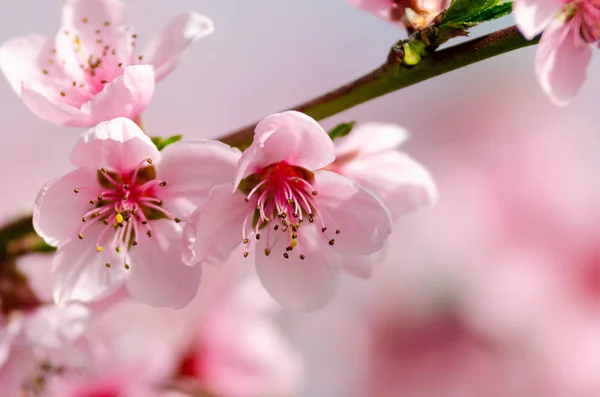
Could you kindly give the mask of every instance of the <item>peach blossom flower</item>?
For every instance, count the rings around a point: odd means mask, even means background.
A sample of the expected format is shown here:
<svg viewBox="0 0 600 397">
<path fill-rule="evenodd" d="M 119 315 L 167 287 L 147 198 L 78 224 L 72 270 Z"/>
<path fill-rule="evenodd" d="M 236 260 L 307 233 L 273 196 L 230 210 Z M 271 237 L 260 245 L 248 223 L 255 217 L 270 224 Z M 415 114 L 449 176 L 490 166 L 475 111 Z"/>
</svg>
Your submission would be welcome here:
<svg viewBox="0 0 600 397">
<path fill-rule="evenodd" d="M 137 34 L 124 24 L 125 7 L 120 0 L 67 0 L 62 11 L 62 25 L 54 41 L 39 35 L 32 35 L 10 39 L 0 47 L 0 67 L 14 90 L 34 114 L 51 123 L 62 125 L 91 127 L 99 122 L 118 117 L 135 118 L 149 103 L 153 95 L 155 82 L 170 73 L 177 65 L 183 53 L 191 43 L 213 31 L 212 21 L 196 13 L 188 13 L 178 16 L 167 25 L 159 36 L 153 39 L 143 51 L 136 56 Z"/>
<path fill-rule="evenodd" d="M 60 306 L 72 301 L 92 302 L 108 296 L 124 285 L 132 296 L 154 306 L 183 307 L 196 295 L 201 269 L 184 265 L 180 260 L 179 241 L 182 229 L 179 223 L 191 213 L 194 207 L 192 203 L 201 200 L 213 185 L 232 180 L 235 174 L 235 163 L 239 157 L 239 151 L 218 142 L 207 141 L 174 143 L 160 152 L 152 142 L 132 120 L 119 118 L 98 125 L 82 134 L 72 153 L 71 160 L 78 168 L 65 176 L 44 186 L 36 199 L 33 221 L 37 232 L 47 243 L 58 247 L 53 266 L 54 299 Z"/>
<path fill-rule="evenodd" d="M 600 1 L 593 0 L 515 0 L 514 9 L 517 25 L 525 37 L 532 39 L 543 31 L 535 61 L 535 69 L 543 90 L 556 105 L 565 106 L 577 95 L 586 77 L 586 70 L 592 55 L 591 45 L 600 45 Z"/>
<path fill-rule="evenodd" d="M 231 251 L 241 243 L 247 248 L 243 256 L 249 256 L 249 249 L 253 247 L 257 270 L 264 287 L 283 305 L 302 310 L 315 309 L 323 305 L 334 295 L 343 255 L 366 255 L 380 250 L 391 231 L 391 220 L 388 209 L 371 193 L 353 181 L 336 173 L 321 169 L 335 161 L 334 145 L 328 135 L 315 120 L 299 112 L 290 111 L 269 116 L 257 124 L 253 143 L 241 156 L 232 190 L 230 183 L 214 187 L 207 202 L 199 206 L 190 219 L 186 234 L 189 243 L 184 254 L 186 262 L 194 264 L 204 261 L 215 264 L 226 261 Z"/>
</svg>

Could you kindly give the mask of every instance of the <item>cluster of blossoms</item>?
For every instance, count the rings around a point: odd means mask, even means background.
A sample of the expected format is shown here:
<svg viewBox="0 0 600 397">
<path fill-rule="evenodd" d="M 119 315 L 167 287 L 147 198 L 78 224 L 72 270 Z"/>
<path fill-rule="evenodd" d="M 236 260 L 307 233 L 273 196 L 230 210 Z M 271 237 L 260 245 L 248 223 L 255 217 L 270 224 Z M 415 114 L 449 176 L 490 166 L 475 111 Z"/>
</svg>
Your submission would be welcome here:
<svg viewBox="0 0 600 397">
<path fill-rule="evenodd" d="M 42 187 L 34 203 L 33 228 L 48 246 L 56 248 L 51 264 L 40 263 L 35 272 L 27 271 L 32 287 L 19 290 L 17 304 L 9 304 L 4 287 L 0 288 L 0 391 L 7 396 L 84 397 L 214 395 L 230 397 L 255 397 L 290 393 L 301 379 L 302 364 L 275 328 L 276 302 L 290 309 L 313 312 L 332 301 L 343 272 L 358 278 L 369 278 L 375 266 L 385 259 L 396 219 L 437 202 L 437 187 L 427 170 L 399 149 L 409 134 L 395 124 L 361 123 L 345 136 L 337 138 L 308 115 L 292 110 L 266 116 L 255 126 L 252 144 L 243 151 L 218 141 L 151 139 L 142 128 L 141 114 L 153 98 L 155 82 L 172 72 L 191 43 L 213 32 L 212 20 L 193 12 L 177 16 L 140 52 L 137 34 L 124 22 L 125 6 L 118 0 L 66 0 L 60 30 L 54 39 L 33 35 L 8 40 L 0 48 L 0 68 L 14 91 L 37 117 L 57 125 L 89 128 L 79 136 L 71 155 L 74 170 Z M 543 88 L 557 104 L 565 104 L 580 90 L 591 55 L 591 45 L 600 43 L 600 3 L 596 0 L 516 0 L 517 23 L 529 39 L 543 32 L 536 66 Z M 447 0 L 351 0 L 352 4 L 403 26 L 410 32 L 425 28 L 449 5 Z"/>
<path fill-rule="evenodd" d="M 212 21 L 193 12 L 178 16 L 141 52 L 137 52 L 137 35 L 124 22 L 124 6 L 119 0 L 66 0 L 60 31 L 53 40 L 33 35 L 9 40 L 0 47 L 0 67 L 11 86 L 35 115 L 57 125 L 91 127 L 81 134 L 72 152 L 73 171 L 44 185 L 35 200 L 33 216 L 34 231 L 56 250 L 51 263 L 51 287 L 33 291 L 37 297 L 33 307 L 12 310 L 3 317 L 0 338 L 0 387 L 10 395 L 53 396 L 169 396 L 188 389 L 219 395 L 249 397 L 289 391 L 299 380 L 299 363 L 272 325 L 273 309 L 266 292 L 286 307 L 306 311 L 323 307 L 334 296 L 341 271 L 363 279 L 370 276 L 372 267 L 382 260 L 395 218 L 436 202 L 437 188 L 426 169 L 398 150 L 408 134 L 395 125 L 364 124 L 334 142 L 321 125 L 305 114 L 289 111 L 268 116 L 256 125 L 253 143 L 244 152 L 214 140 L 179 141 L 160 148 L 141 129 L 141 113 L 153 97 L 155 81 L 171 73 L 190 44 L 213 31 Z M 179 324 L 179 328 L 197 330 L 179 339 L 150 335 L 148 340 L 136 341 L 136 322 L 143 322 L 143 316 L 122 314 L 122 305 L 132 299 L 154 307 L 202 311 L 197 325 Z M 223 264 L 243 268 L 243 278 L 224 269 L 226 282 L 196 304 L 203 264 Z M 241 338 L 237 333 L 241 327 L 250 335 Z M 130 351 L 134 345 L 145 352 Z"/>
</svg>

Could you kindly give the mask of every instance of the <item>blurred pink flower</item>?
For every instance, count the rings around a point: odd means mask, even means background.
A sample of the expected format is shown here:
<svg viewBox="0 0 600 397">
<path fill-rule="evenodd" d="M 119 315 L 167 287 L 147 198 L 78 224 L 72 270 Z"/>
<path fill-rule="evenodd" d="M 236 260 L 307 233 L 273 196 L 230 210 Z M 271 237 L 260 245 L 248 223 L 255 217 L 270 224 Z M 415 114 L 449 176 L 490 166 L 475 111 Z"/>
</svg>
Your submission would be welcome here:
<svg viewBox="0 0 600 397">
<path fill-rule="evenodd" d="M 186 235 L 189 243 L 184 252 L 185 261 L 193 264 L 205 261 L 215 264 L 227 260 L 231 251 L 242 242 L 246 248 L 243 256 L 249 256 L 248 249 L 254 247 L 257 272 L 264 286 L 277 300 L 288 307 L 303 310 L 316 309 L 326 304 L 335 292 L 343 255 L 366 255 L 380 250 L 391 231 L 391 220 L 387 208 L 371 193 L 346 177 L 323 169 L 335 160 L 334 146 L 329 136 L 315 120 L 299 112 L 290 111 L 269 116 L 256 125 L 254 143 L 241 155 L 232 193 L 231 184 L 224 184 L 213 189 L 207 202 L 199 206 L 189 220 Z"/>
<path fill-rule="evenodd" d="M 388 207 L 394 219 L 417 210 L 423 207 L 433 205 L 437 201 L 438 193 L 435 183 L 426 169 L 406 154 L 397 149 L 408 139 L 408 133 L 402 128 L 394 124 L 376 123 L 364 123 L 356 126 L 349 135 L 334 140 L 336 160 L 327 168 L 357 182 L 377 195 Z"/>
<path fill-rule="evenodd" d="M 429 24 L 437 15 L 447 8 L 449 4 L 449 0 L 347 0 L 351 5 L 374 14 L 383 19 L 396 23 L 401 23 L 411 30 L 418 30 L 423 28 Z"/>
<path fill-rule="evenodd" d="M 79 369 L 66 367 L 61 376 L 50 379 L 46 384 L 42 395 L 53 397 L 88 397 L 92 396 L 147 397 L 157 397 L 166 396 L 166 387 L 169 383 L 172 370 L 176 362 L 175 352 L 171 348 L 168 336 L 165 331 L 167 325 L 175 325 L 173 320 L 177 318 L 169 313 L 131 302 L 122 301 L 92 320 L 79 344 L 85 361 Z M 176 334 L 178 330 L 171 330 Z"/>
<path fill-rule="evenodd" d="M 79 168 L 65 176 L 44 186 L 36 199 L 33 220 L 36 231 L 49 244 L 58 247 L 53 266 L 54 299 L 60 306 L 72 301 L 90 302 L 106 297 L 125 285 L 132 296 L 154 306 L 183 307 L 196 295 L 201 268 L 185 266 L 180 259 L 179 242 L 181 231 L 180 221 L 185 219 L 195 207 L 192 203 L 202 200 L 213 185 L 232 180 L 235 174 L 235 163 L 239 157 L 239 151 L 214 141 L 180 142 L 170 145 L 161 152 L 132 120 L 120 118 L 101 123 L 83 134 L 72 153 L 71 161 Z"/>
<path fill-rule="evenodd" d="M 136 118 L 149 103 L 153 95 L 155 82 L 168 74 L 177 66 L 182 54 L 191 43 L 213 31 L 212 21 L 196 13 L 189 13 L 178 16 L 166 26 L 160 35 L 152 40 L 142 54 L 136 57 L 134 53 L 137 37 L 124 23 L 125 6 L 118 0 L 68 0 L 62 9 L 62 25 L 54 41 L 38 35 L 32 35 L 11 39 L 0 46 L 0 67 L 14 90 L 35 115 L 51 123 L 62 125 L 91 127 L 99 122 L 118 117 Z"/>
<path fill-rule="evenodd" d="M 302 369 L 300 360 L 288 345 L 272 320 L 278 312 L 276 303 L 262 287 L 256 277 L 239 278 L 226 275 L 226 279 L 208 293 L 206 299 L 196 306 L 192 305 L 185 311 L 196 312 L 197 323 L 193 328 L 179 370 L 179 376 L 190 385 L 196 384 L 210 395 L 218 395 L 232 397 L 250 397 L 291 395 L 299 385 Z"/>
<path fill-rule="evenodd" d="M 11 397 L 21 395 L 20 390 L 24 389 L 35 395 L 49 378 L 60 374 L 66 366 L 75 367 L 81 365 L 81 358 L 74 346 L 74 342 L 81 336 L 89 319 L 90 313 L 83 305 L 74 304 L 62 309 L 52 305 L 43 305 L 29 312 L 14 312 L 5 324 L 0 327 L 0 388 L 3 396 Z"/>
<path fill-rule="evenodd" d="M 515 0 L 514 5 L 515 17 L 518 26 L 524 36 L 530 39 L 543 32 L 536 56 L 535 67 L 542 88 L 554 103 L 561 106 L 567 105 L 578 93 L 586 77 L 586 70 L 591 58 L 591 45 L 600 43 L 600 3 L 596 0 Z"/>
</svg>

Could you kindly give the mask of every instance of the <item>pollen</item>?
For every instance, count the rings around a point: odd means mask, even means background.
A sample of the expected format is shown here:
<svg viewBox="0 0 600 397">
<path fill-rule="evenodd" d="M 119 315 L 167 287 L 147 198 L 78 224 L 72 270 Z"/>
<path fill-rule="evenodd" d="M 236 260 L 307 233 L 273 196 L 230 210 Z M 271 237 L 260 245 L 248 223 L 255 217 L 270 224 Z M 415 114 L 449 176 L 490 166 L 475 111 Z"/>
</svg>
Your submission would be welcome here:
<svg viewBox="0 0 600 397">
<path fill-rule="evenodd" d="M 123 223 L 124 219 L 123 215 L 120 213 L 119 212 L 116 216 L 116 220 L 119 224 Z"/>
<path fill-rule="evenodd" d="M 96 250 L 98 251 L 96 252 L 102 252 L 103 248 L 102 246 L 97 246 Z"/>
</svg>

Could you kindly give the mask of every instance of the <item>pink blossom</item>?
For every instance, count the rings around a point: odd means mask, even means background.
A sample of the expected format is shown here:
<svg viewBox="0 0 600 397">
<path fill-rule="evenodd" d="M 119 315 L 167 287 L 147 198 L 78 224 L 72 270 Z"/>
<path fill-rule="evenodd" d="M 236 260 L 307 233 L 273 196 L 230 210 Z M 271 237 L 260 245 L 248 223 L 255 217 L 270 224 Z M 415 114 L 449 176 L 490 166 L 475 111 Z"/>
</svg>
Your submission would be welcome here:
<svg viewBox="0 0 600 397">
<path fill-rule="evenodd" d="M 11 314 L 7 324 L 0 328 L 0 389 L 3 395 L 10 397 L 19 395 L 20 390 L 25 389 L 32 393 L 37 392 L 46 380 L 61 373 L 65 366 L 75 367 L 81 364 L 81 357 L 73 344 L 82 334 L 89 319 L 89 310 L 82 305 L 72 304 L 63 310 L 53 305 L 43 305 L 29 312 L 15 312 Z"/>
<path fill-rule="evenodd" d="M 71 160 L 78 168 L 74 171 L 44 186 L 36 199 L 33 220 L 36 231 L 48 244 L 59 247 L 54 260 L 52 275 L 55 301 L 61 305 L 74 301 L 92 302 L 111 295 L 124 286 L 133 297 L 155 306 L 183 307 L 195 296 L 200 276 L 200 268 L 186 266 L 181 262 L 178 246 L 182 228 L 179 223 L 191 213 L 194 207 L 193 202 L 201 201 L 213 185 L 232 180 L 235 174 L 235 164 L 240 152 L 216 141 L 177 142 L 159 152 L 156 147 L 134 122 L 123 117 L 98 124 L 82 135 L 72 153 Z"/>
<path fill-rule="evenodd" d="M 129 301 L 119 303 L 97 317 L 89 324 L 81 344 L 81 350 L 87 361 L 79 368 L 66 368 L 61 376 L 52 378 L 45 386 L 43 395 L 51 397 L 114 397 L 153 397 L 166 396 L 166 387 L 175 362 L 175 353 L 168 342 L 167 324 L 173 326 L 180 313 L 162 311 Z M 177 329 L 171 329 L 173 333 L 177 334 Z"/>
<path fill-rule="evenodd" d="M 535 69 L 542 87 L 545 92 L 556 105 L 562 106 L 566 105 L 577 95 L 586 77 L 586 70 L 591 58 L 591 45 L 600 43 L 600 2 L 592 0 L 516 0 L 514 6 L 516 23 L 526 38 L 532 39 L 543 31 L 535 61 Z"/>
<path fill-rule="evenodd" d="M 299 112 L 290 111 L 269 116 L 257 124 L 253 143 L 242 155 L 238 163 L 233 192 L 230 184 L 215 186 L 205 204 L 199 206 L 190 219 L 186 234 L 189 244 L 185 248 L 184 259 L 190 263 L 206 262 L 217 264 L 226 260 L 233 249 L 241 243 L 245 246 L 245 258 L 253 250 L 258 274 L 265 288 L 281 303 L 294 309 L 309 310 L 323 306 L 334 295 L 343 255 L 366 255 L 380 250 L 391 231 L 391 220 L 387 208 L 371 193 L 353 181 L 336 173 L 323 169 L 335 160 L 334 146 L 328 135 L 315 120 Z"/>
<path fill-rule="evenodd" d="M 381 123 L 363 123 L 355 127 L 350 134 L 334 141 L 336 160 L 330 165 L 329 169 L 354 180 L 377 195 L 387 205 L 394 219 L 423 207 L 432 205 L 437 201 L 438 193 L 435 183 L 426 169 L 406 154 L 397 149 L 408 139 L 408 133 L 398 125 Z"/>
<path fill-rule="evenodd" d="M 179 371 L 179 377 L 188 384 L 204 390 L 210 395 L 219 395 L 231 397 L 252 397 L 286 395 L 292 395 L 299 385 L 302 369 L 299 358 L 284 339 L 274 320 L 279 308 L 276 303 L 262 287 L 257 277 L 245 277 L 230 271 L 223 276 L 223 269 L 219 269 L 219 278 L 213 278 L 213 288 L 209 291 L 202 289 L 197 300 L 186 309 L 189 317 L 195 318 L 197 323 L 192 326 Z"/>
<path fill-rule="evenodd" d="M 351 5 L 374 14 L 383 19 L 395 23 L 401 23 L 410 30 L 418 30 L 423 28 L 429 24 L 438 14 L 448 7 L 450 1 L 446 0 L 347 0 Z"/>
<path fill-rule="evenodd" d="M 163 30 L 161 34 L 150 42 L 144 51 L 136 55 L 137 35 L 124 22 L 125 7 L 120 0 L 67 0 L 62 11 L 62 25 L 54 41 L 39 35 L 32 35 L 10 39 L 0 47 L 0 67 L 14 90 L 35 115 L 51 123 L 73 126 L 90 126 L 117 117 L 135 118 L 149 103 L 153 95 L 155 82 L 170 73 L 177 65 L 183 53 L 191 43 L 213 31 L 212 21 L 196 13 L 182 14 L 171 21 Z"/>
</svg>

